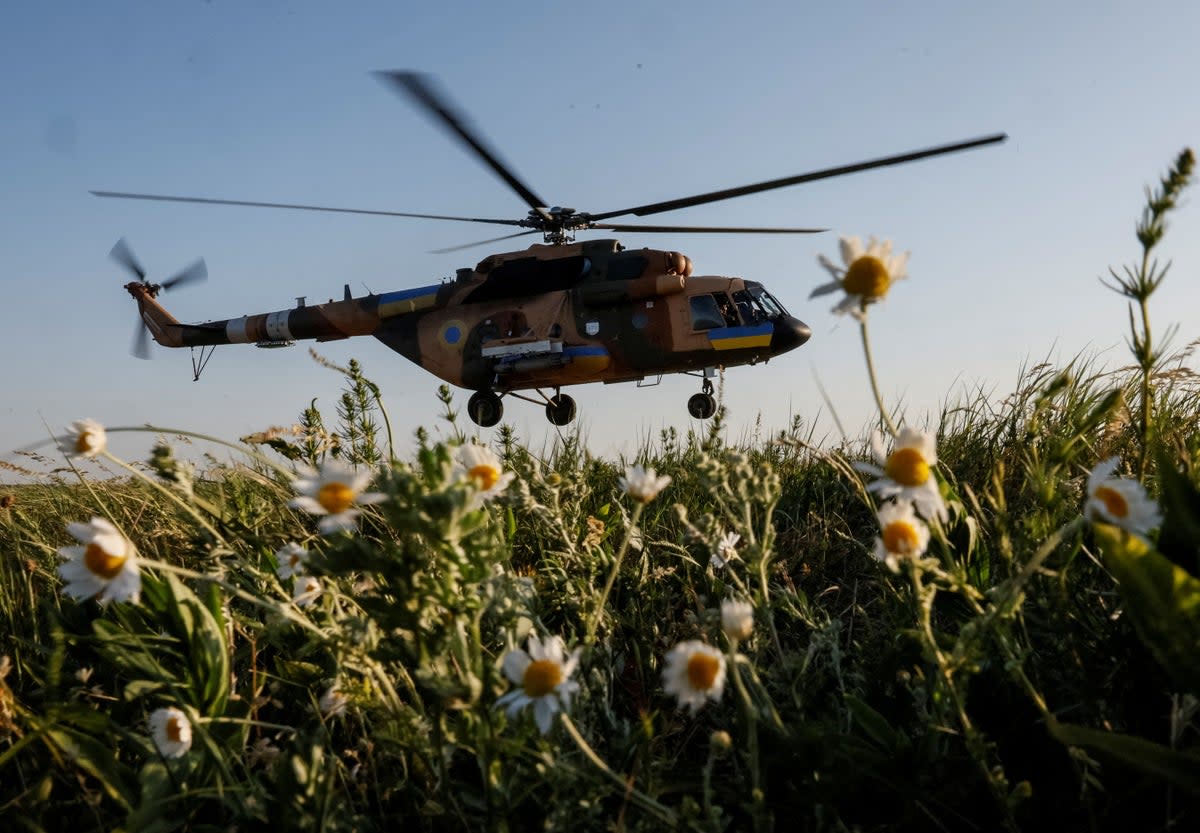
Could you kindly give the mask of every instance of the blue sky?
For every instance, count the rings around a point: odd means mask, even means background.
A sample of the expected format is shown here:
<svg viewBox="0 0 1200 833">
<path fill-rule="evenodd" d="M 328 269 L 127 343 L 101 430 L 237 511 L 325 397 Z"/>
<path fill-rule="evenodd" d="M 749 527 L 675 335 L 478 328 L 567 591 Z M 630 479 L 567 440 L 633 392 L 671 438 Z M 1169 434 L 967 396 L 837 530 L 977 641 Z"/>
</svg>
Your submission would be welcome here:
<svg viewBox="0 0 1200 833">
<path fill-rule="evenodd" d="M 758 367 L 730 370 L 725 385 L 732 437 L 784 427 L 796 413 L 832 438 L 835 432 L 814 380 L 819 377 L 851 434 L 867 424 L 872 403 L 854 323 L 828 314 L 833 301 L 806 297 L 826 276 L 815 257 L 836 254 L 838 234 L 879 235 L 912 252 L 909 277 L 871 316 L 884 395 L 918 421 L 966 388 L 1009 393 L 1022 363 L 1095 351 L 1113 365 L 1125 364 L 1125 305 L 1096 279 L 1140 254 L 1132 231 L 1144 194 L 1183 146 L 1197 144 L 1200 6 L 1192 2 L 979 4 L 958 2 L 730 3 L 480 4 L 197 2 L 25 4 L 7 10 L 0 34 L 0 270 L 4 397 L 0 402 L 0 449 L 27 445 L 85 415 L 111 425 L 160 424 L 233 438 L 293 419 L 314 396 L 332 417 L 341 379 L 309 358 L 303 344 L 285 351 L 220 348 L 199 383 L 192 381 L 187 351 L 156 348 L 152 363 L 129 356 L 136 311 L 107 252 L 122 235 L 160 279 L 204 255 L 210 281 L 163 297 L 180 320 L 195 321 L 288 308 L 297 296 L 325 298 L 425 285 L 477 261 L 497 246 L 438 256 L 429 250 L 489 236 L 489 227 L 427 221 L 97 199 L 89 188 L 517 218 L 526 208 L 506 187 L 369 72 L 403 67 L 433 73 L 521 177 L 552 202 L 596 212 L 758 181 L 1000 131 L 1011 135 L 1003 146 L 683 210 L 655 218 L 675 224 L 816 225 L 831 233 L 797 238 L 621 235 L 625 245 L 680 249 L 705 273 L 759 279 L 815 332 L 810 345 Z M 572 389 L 594 450 L 628 452 L 666 426 L 693 427 L 684 406 L 697 381 L 676 375 L 651 388 L 594 385 Z M 318 346 L 335 363 L 357 357 L 381 387 L 400 435 L 437 422 L 436 379 L 370 338 Z M 1194 192 L 1176 214 L 1160 254 L 1175 263 L 1151 310 L 1158 329 L 1178 324 L 1178 346 L 1200 336 L 1200 214 Z M 540 448 L 554 437 L 539 408 L 512 401 L 506 415 L 523 439 Z M 119 449 L 143 457 L 149 437 Z"/>
</svg>

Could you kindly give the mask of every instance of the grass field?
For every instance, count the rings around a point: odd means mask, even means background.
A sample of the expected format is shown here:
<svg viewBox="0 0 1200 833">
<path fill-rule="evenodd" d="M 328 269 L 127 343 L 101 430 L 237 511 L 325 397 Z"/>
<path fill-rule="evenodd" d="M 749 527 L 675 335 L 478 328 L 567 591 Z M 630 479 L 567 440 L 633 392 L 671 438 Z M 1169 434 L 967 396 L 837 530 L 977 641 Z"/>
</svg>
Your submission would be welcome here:
<svg viewBox="0 0 1200 833">
<path fill-rule="evenodd" d="M 1193 163 L 1185 151 L 1153 191 L 1138 226 L 1138 262 L 1112 273 L 1112 287 L 1130 305 L 1130 367 L 1107 372 L 1082 357 L 1065 367 L 1031 366 L 1007 399 L 962 401 L 925 427 L 881 406 L 879 434 L 837 447 L 814 447 L 800 422 L 770 441 L 731 446 L 719 414 L 704 433 L 662 433 L 630 460 L 595 459 L 576 435 L 534 455 L 502 427 L 485 449 L 462 434 L 449 390 L 442 392 L 451 440 L 391 438 L 382 393 L 351 364 L 336 416 L 306 410 L 296 428 L 235 442 L 240 462 L 197 467 L 176 455 L 200 433 L 148 430 L 146 463 L 131 466 L 108 453 L 105 426 L 79 423 L 63 436 L 66 469 L 38 483 L 0 488 L 0 826 L 6 830 L 813 830 L 1197 830 L 1200 817 L 1200 378 L 1150 330 L 1151 296 L 1165 275 L 1153 257 Z M 905 266 L 889 249 L 847 244 L 842 265 L 828 264 L 845 311 L 859 319 L 873 389 L 867 321 Z M 73 477 L 72 467 L 90 456 L 121 476 Z"/>
</svg>

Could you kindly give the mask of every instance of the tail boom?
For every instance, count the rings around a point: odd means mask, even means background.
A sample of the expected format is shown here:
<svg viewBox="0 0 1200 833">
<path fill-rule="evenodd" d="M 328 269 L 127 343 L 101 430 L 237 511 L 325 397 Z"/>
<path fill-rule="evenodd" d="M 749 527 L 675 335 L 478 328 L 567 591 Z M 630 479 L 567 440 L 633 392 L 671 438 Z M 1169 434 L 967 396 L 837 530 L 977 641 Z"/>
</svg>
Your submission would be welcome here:
<svg viewBox="0 0 1200 833">
<path fill-rule="evenodd" d="M 252 343 L 267 345 L 307 339 L 326 341 L 374 334 L 387 319 L 436 306 L 440 285 L 414 290 L 352 298 L 347 287 L 345 300 L 308 306 L 302 303 L 291 309 L 195 324 L 182 324 L 157 302 L 155 287 L 135 282 L 126 287 L 138 303 L 139 313 L 156 342 L 167 347 L 189 347 Z"/>
</svg>

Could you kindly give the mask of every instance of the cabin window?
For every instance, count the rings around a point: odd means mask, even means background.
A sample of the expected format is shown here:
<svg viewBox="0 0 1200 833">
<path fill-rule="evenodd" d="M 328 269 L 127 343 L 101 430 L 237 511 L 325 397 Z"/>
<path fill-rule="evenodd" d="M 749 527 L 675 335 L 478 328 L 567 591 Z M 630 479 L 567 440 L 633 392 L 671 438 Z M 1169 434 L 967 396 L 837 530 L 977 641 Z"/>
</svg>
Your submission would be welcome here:
<svg viewBox="0 0 1200 833">
<path fill-rule="evenodd" d="M 717 298 L 713 293 L 691 297 L 690 304 L 692 325 L 694 330 L 701 331 L 728 326 L 722 312 Z"/>
</svg>

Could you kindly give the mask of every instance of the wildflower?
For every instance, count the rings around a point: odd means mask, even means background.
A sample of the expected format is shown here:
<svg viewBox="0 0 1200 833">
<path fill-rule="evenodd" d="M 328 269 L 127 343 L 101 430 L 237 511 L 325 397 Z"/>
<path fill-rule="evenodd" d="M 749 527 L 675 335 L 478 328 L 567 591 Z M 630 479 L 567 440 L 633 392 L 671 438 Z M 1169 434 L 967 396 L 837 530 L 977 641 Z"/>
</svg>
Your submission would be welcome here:
<svg viewBox="0 0 1200 833">
<path fill-rule="evenodd" d="M 619 485 L 626 494 L 642 504 L 646 504 L 653 500 L 671 481 L 671 476 L 658 476 L 653 468 L 644 468 L 639 465 L 627 467 L 625 476 L 620 479 Z"/>
<path fill-rule="evenodd" d="M 470 509 L 475 509 L 504 493 L 515 476 L 512 472 L 503 472 L 501 460 L 490 448 L 473 443 L 468 443 L 459 447 L 456 453 L 457 467 L 467 480 L 475 485 L 477 491 L 470 505 Z"/>
<path fill-rule="evenodd" d="M 63 547 L 57 551 L 66 561 L 58 567 L 58 573 L 65 583 L 64 592 L 77 599 L 96 598 L 101 605 L 112 601 L 139 601 L 141 583 L 135 548 L 110 522 L 102 518 L 93 518 L 88 524 L 72 523 L 67 525 L 68 532 L 82 545 Z"/>
<path fill-rule="evenodd" d="M 924 518 L 945 520 L 948 513 L 932 472 L 937 460 L 934 436 L 906 427 L 900 429 L 891 454 L 885 454 L 881 435 L 877 431 L 873 434 L 871 444 L 873 453 L 879 466 L 856 462 L 854 469 L 880 478 L 868 485 L 868 490 L 877 493 L 880 498 L 896 497 L 900 501 L 911 501 Z"/>
<path fill-rule="evenodd" d="M 748 602 L 731 599 L 727 599 L 722 602 L 721 609 L 722 630 L 731 641 L 743 641 L 747 639 L 753 634 L 754 624 L 754 607 Z"/>
<path fill-rule="evenodd" d="M 260 736 L 247 751 L 246 756 L 248 765 L 252 767 L 260 765 L 266 767 L 271 766 L 279 757 L 281 750 L 273 744 L 270 738 Z"/>
<path fill-rule="evenodd" d="M 311 604 L 320 596 L 323 591 L 321 584 L 316 577 L 301 575 L 296 577 L 293 589 L 293 602 L 300 607 L 305 607 Z"/>
<path fill-rule="evenodd" d="M 107 443 L 107 435 L 104 426 L 92 419 L 84 419 L 73 422 L 68 432 L 55 438 L 58 448 L 70 457 L 93 458 L 105 451 Z"/>
<path fill-rule="evenodd" d="M 602 541 L 606 528 L 604 522 L 593 516 L 589 515 L 586 521 L 587 532 L 583 542 L 583 547 L 588 550 L 598 548 Z"/>
<path fill-rule="evenodd" d="M 680 642 L 666 655 L 666 664 L 662 673 L 664 690 L 677 698 L 680 708 L 688 707 L 693 715 L 710 699 L 718 703 L 723 693 L 726 676 L 726 667 L 724 655 L 716 648 L 696 640 Z"/>
<path fill-rule="evenodd" d="M 294 542 L 290 542 L 275 552 L 277 563 L 277 574 L 282 579 L 290 578 L 304 574 L 309 555 L 308 550 Z"/>
<path fill-rule="evenodd" d="M 508 652 L 503 659 L 503 670 L 513 684 L 519 686 L 498 699 L 497 707 L 507 705 L 507 713 L 511 718 L 528 705 L 533 705 L 536 724 L 543 735 L 550 731 L 556 713 L 561 709 L 570 708 L 570 697 L 578 690 L 579 684 L 569 678 L 577 666 L 580 650 L 576 649 L 567 657 L 563 639 L 555 635 L 543 641 L 535 634 L 531 634 L 528 641 L 528 651 L 515 649 Z"/>
<path fill-rule="evenodd" d="M 724 730 L 714 730 L 710 736 L 710 746 L 714 751 L 718 755 L 726 753 L 732 748 L 733 740 L 730 734 Z"/>
<path fill-rule="evenodd" d="M 1098 464 L 1090 475 L 1087 484 L 1087 499 L 1085 511 L 1089 519 L 1114 524 L 1136 534 L 1144 535 L 1161 523 L 1161 515 L 1155 502 L 1149 499 L 1142 485 L 1135 480 L 1112 476 L 1119 463 L 1118 458 L 1113 457 Z"/>
<path fill-rule="evenodd" d="M 192 741 L 192 727 L 187 717 L 180 709 L 173 707 L 159 708 L 151 714 L 148 722 L 154 744 L 161 755 L 168 758 L 180 758 L 189 751 Z"/>
<path fill-rule="evenodd" d="M 339 690 L 339 683 L 334 682 L 322 695 L 317 702 L 322 715 L 326 718 L 331 718 L 342 714 L 348 706 L 349 698 Z"/>
<path fill-rule="evenodd" d="M 355 472 L 352 467 L 334 458 L 325 462 L 318 471 L 304 466 L 299 468 L 300 477 L 293 482 L 293 487 L 299 495 L 290 502 L 289 506 L 301 509 L 311 514 L 323 516 L 318 524 L 319 531 L 328 534 L 341 530 L 353 530 L 358 512 L 353 506 L 379 503 L 387 498 L 383 493 L 363 493 L 371 478 L 371 471 Z"/>
<path fill-rule="evenodd" d="M 845 267 L 839 267 L 823 255 L 818 255 L 818 261 L 835 279 L 814 289 L 809 297 L 816 297 L 840 290 L 847 294 L 832 310 L 836 314 L 849 313 L 859 321 L 865 320 L 867 305 L 883 299 L 894 282 L 907 276 L 906 267 L 909 254 L 892 255 L 890 241 L 879 241 L 871 237 L 865 250 L 858 237 L 842 237 L 839 242 L 841 254 Z"/>
<path fill-rule="evenodd" d="M 874 557 L 885 564 L 893 572 L 899 572 L 899 559 L 917 559 L 926 551 L 930 537 L 930 530 L 914 513 L 912 504 L 906 501 L 901 501 L 883 506 L 877 514 L 882 534 L 876 540 Z"/>
<path fill-rule="evenodd" d="M 715 568 L 723 568 L 727 564 L 738 557 L 736 549 L 736 545 L 740 540 L 740 533 L 729 532 L 724 535 L 718 543 L 716 552 L 711 555 L 710 564 Z"/>
</svg>

